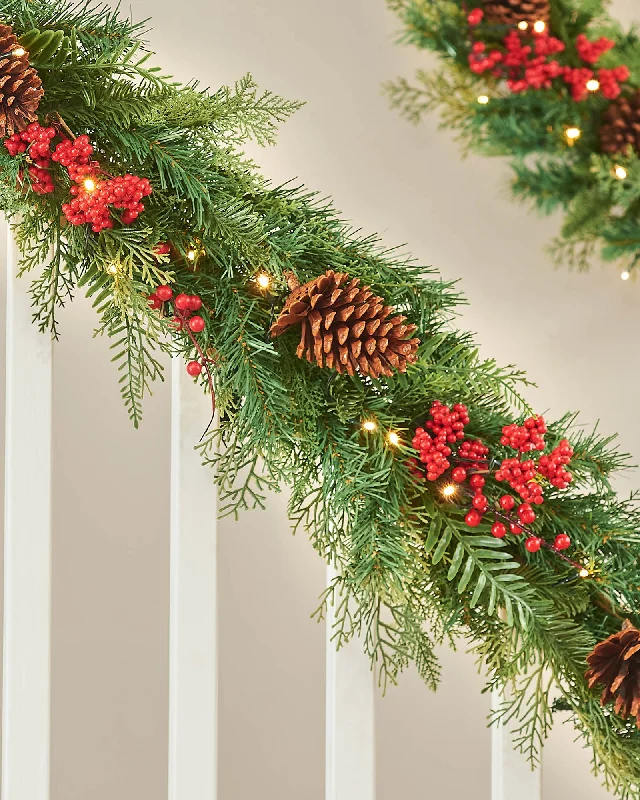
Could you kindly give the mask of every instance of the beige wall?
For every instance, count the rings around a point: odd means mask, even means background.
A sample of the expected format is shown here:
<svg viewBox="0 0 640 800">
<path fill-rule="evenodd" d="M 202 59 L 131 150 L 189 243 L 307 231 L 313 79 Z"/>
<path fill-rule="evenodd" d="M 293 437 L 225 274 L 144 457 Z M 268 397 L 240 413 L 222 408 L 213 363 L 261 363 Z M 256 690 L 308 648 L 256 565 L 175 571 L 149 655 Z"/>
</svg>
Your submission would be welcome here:
<svg viewBox="0 0 640 800">
<path fill-rule="evenodd" d="M 459 277 L 471 303 L 460 323 L 477 332 L 487 354 L 527 367 L 541 388 L 530 395 L 540 409 L 582 408 L 587 423 L 601 419 L 604 431 L 624 430 L 623 445 L 640 456 L 640 431 L 628 427 L 627 411 L 639 402 L 639 386 L 634 358 L 640 327 L 638 286 L 623 284 L 610 269 L 583 276 L 553 271 L 541 248 L 557 228 L 558 220 L 539 221 L 509 203 L 502 188 L 507 175 L 500 162 L 475 159 L 462 163 L 452 139 L 431 119 L 415 130 L 389 112 L 379 90 L 380 82 L 424 63 L 424 56 L 392 44 L 397 25 L 380 0 L 216 0 L 131 0 L 134 17 L 155 16 L 151 39 L 163 65 L 185 80 L 194 75 L 214 87 L 252 71 L 259 84 L 309 103 L 283 130 L 279 147 L 257 155 L 275 181 L 297 176 L 307 184 L 333 196 L 346 215 L 367 231 L 380 230 L 387 245 L 406 242 L 419 260 L 437 265 L 446 278 Z M 168 465 L 169 393 L 165 384 L 147 404 L 147 418 L 140 432 L 132 431 L 120 402 L 106 341 L 91 340 L 93 318 L 88 303 L 81 302 L 64 312 L 63 337 L 55 352 L 53 655 L 53 800 L 159 800 L 166 794 L 168 598 Z M 220 748 L 221 800 L 320 800 L 323 796 L 324 631 L 307 618 L 323 585 L 324 569 L 304 540 L 288 536 L 282 495 L 273 498 L 267 513 L 246 515 L 239 524 L 224 522 L 220 528 Z M 432 696 L 411 673 L 377 705 L 379 800 L 489 797 L 489 736 L 484 726 L 487 704 L 470 657 L 446 652 L 442 691 Z M 572 742 L 573 732 L 559 726 L 547 751 L 544 800 L 577 797 L 594 800 L 606 797 L 586 771 L 586 755 Z M 619 0 L 613 8 L 631 18 L 633 0 Z M 622 485 L 625 491 L 638 482 L 634 474 Z"/>
</svg>

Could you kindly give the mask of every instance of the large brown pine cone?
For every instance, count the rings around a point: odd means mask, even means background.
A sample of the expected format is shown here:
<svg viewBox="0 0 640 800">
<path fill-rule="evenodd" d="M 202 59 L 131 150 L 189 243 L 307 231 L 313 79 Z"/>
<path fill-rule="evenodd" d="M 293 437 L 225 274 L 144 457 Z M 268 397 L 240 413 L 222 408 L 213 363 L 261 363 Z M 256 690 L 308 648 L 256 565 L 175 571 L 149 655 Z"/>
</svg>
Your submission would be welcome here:
<svg viewBox="0 0 640 800">
<path fill-rule="evenodd" d="M 20 53 L 18 40 L 13 33 L 11 26 L 0 24 L 0 137 L 5 138 L 25 129 L 29 123 L 37 120 L 37 111 L 40 100 L 44 93 L 41 81 L 36 71 L 29 64 L 28 54 L 14 55 L 16 51 Z"/>
<path fill-rule="evenodd" d="M 604 115 L 600 131 L 600 139 L 603 152 L 613 154 L 622 153 L 630 149 L 640 154 L 640 89 L 634 95 L 622 95 L 616 100 L 612 102 Z"/>
<path fill-rule="evenodd" d="M 624 717 L 636 717 L 636 726 L 640 729 L 640 632 L 626 619 L 621 630 L 597 645 L 587 659 L 590 668 L 585 676 L 591 689 L 596 683 L 605 686 L 600 700 L 603 706 L 615 700 L 614 711 Z"/>
<path fill-rule="evenodd" d="M 542 21 L 548 24 L 550 16 L 550 5 L 549 0 L 487 0 L 484 5 L 485 21 L 490 24 L 498 24 L 514 26 L 523 21 L 532 24 L 538 21 Z"/>
<path fill-rule="evenodd" d="M 359 279 L 350 279 L 348 275 L 328 270 L 325 274 L 301 286 L 293 279 L 290 283 L 292 290 L 280 315 L 271 328 L 272 338 L 281 335 L 292 325 L 301 324 L 301 339 L 296 353 L 299 357 L 353 376 L 357 372 L 374 377 L 391 376 L 395 369 L 404 372 L 408 363 L 415 362 L 419 339 L 410 337 L 416 330 L 416 325 L 406 325 L 404 316 L 390 316 L 395 312 L 367 286 L 359 287 Z"/>
</svg>

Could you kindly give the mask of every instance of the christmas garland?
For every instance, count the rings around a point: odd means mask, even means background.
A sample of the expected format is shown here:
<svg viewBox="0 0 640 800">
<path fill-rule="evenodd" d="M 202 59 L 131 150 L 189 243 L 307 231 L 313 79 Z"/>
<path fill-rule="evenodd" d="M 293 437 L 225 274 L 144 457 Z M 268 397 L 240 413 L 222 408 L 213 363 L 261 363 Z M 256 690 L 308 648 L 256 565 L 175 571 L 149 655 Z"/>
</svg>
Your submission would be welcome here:
<svg viewBox="0 0 640 800">
<path fill-rule="evenodd" d="M 496 716 L 512 723 L 520 746 L 535 763 L 555 714 L 565 710 L 593 749 L 594 766 L 620 797 L 640 797 L 640 633 L 637 628 L 640 587 L 640 517 L 633 499 L 619 500 L 611 489 L 611 475 L 628 463 L 607 438 L 580 429 L 570 414 L 551 424 L 531 411 L 519 392 L 527 383 L 523 373 L 480 357 L 471 337 L 450 324 L 461 299 L 451 284 L 350 230 L 331 207 L 300 188 L 269 186 L 239 149 L 246 140 L 271 143 L 278 124 L 297 107 L 267 92 L 260 95 L 249 78 L 212 94 L 176 84 L 149 65 L 141 28 L 106 7 L 64 4 L 56 0 L 5 0 L 0 35 L 0 207 L 13 216 L 23 272 L 39 269 L 32 285 L 35 324 L 58 336 L 58 311 L 78 289 L 92 297 L 99 318 L 98 331 L 110 337 L 125 404 L 135 426 L 153 379 L 162 378 L 161 352 L 184 357 L 188 371 L 217 402 L 221 424 L 199 443 L 204 461 L 212 465 L 226 514 L 261 505 L 265 491 L 290 485 L 289 516 L 340 574 L 323 596 L 318 615 L 334 604 L 337 647 L 360 633 L 382 686 L 394 681 L 410 661 L 433 688 L 440 674 L 433 648 L 448 636 L 464 636 L 487 670 L 490 685 L 512 689 Z"/>
<path fill-rule="evenodd" d="M 605 12 L 606 0 L 434 0 L 387 0 L 403 21 L 405 42 L 436 52 L 442 61 L 439 69 L 419 71 L 414 85 L 402 78 L 385 86 L 393 104 L 415 123 L 426 112 L 439 107 L 445 127 L 454 129 L 464 150 L 509 157 L 513 173 L 511 195 L 546 215 L 562 208 L 565 214 L 561 231 L 549 249 L 556 264 L 586 269 L 599 258 L 617 263 L 623 281 L 633 276 L 640 253 L 640 41 L 636 29 L 626 32 Z"/>
</svg>

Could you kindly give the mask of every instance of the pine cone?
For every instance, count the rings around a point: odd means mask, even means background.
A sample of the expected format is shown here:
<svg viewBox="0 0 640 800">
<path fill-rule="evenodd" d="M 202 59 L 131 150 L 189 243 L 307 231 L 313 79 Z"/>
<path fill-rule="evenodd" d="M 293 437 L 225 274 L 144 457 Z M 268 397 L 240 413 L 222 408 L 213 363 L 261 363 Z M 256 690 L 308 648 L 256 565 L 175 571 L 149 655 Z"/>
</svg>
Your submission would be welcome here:
<svg viewBox="0 0 640 800">
<path fill-rule="evenodd" d="M 5 138 L 25 129 L 29 123 L 37 120 L 36 112 L 41 98 L 44 93 L 41 81 L 35 69 L 30 67 L 27 52 L 22 55 L 13 55 L 14 51 L 19 47 L 18 41 L 13 32 L 11 26 L 0 24 L 0 137 Z"/>
<path fill-rule="evenodd" d="M 489 0 L 484 4 L 485 20 L 488 24 L 495 24 L 515 26 L 524 21 L 530 24 L 541 21 L 548 25 L 550 17 L 550 5 L 549 0 Z"/>
<path fill-rule="evenodd" d="M 294 324 L 301 323 L 301 338 L 297 350 L 298 357 L 334 369 L 341 373 L 370 375 L 375 378 L 392 375 L 394 370 L 406 371 L 406 364 L 415 362 L 419 339 L 409 339 L 416 329 L 416 325 L 406 325 L 404 315 L 390 318 L 394 311 L 368 287 L 359 287 L 359 279 L 350 279 L 347 274 L 327 270 L 326 274 L 301 286 L 294 278 L 289 284 L 292 290 L 279 317 L 271 328 L 271 337 L 279 336 Z"/>
<path fill-rule="evenodd" d="M 636 716 L 636 725 L 640 729 L 640 632 L 627 619 L 623 625 L 621 632 L 614 634 L 597 645 L 587 659 L 590 668 L 585 676 L 591 689 L 597 683 L 605 687 L 601 697 L 601 702 L 603 706 L 615 699 L 614 711 L 624 717 Z"/>
<path fill-rule="evenodd" d="M 600 131 L 600 139 L 603 152 L 613 154 L 626 152 L 629 148 L 640 155 L 640 90 L 632 95 L 621 95 L 618 99 L 611 103 L 604 116 Z"/>
</svg>

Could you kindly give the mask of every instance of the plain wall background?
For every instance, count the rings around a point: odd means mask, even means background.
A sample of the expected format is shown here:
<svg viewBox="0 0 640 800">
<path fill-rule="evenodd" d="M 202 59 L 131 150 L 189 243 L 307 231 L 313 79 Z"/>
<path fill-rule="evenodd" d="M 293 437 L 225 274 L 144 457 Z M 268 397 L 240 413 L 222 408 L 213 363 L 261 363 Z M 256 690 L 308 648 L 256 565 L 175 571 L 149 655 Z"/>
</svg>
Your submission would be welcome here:
<svg viewBox="0 0 640 800">
<path fill-rule="evenodd" d="M 393 44 L 399 25 L 380 0 L 215 0 L 132 0 L 133 17 L 155 16 L 150 40 L 161 65 L 185 81 L 193 76 L 215 88 L 250 71 L 262 86 L 308 103 L 283 129 L 278 148 L 253 153 L 276 182 L 295 177 L 333 198 L 346 216 L 368 232 L 378 230 L 387 246 L 404 243 L 420 262 L 438 266 L 445 278 L 459 277 L 470 302 L 459 323 L 476 332 L 486 354 L 527 369 L 540 388 L 529 393 L 540 410 L 580 409 L 587 424 L 600 419 L 605 432 L 621 431 L 623 447 L 640 456 L 640 430 L 628 426 L 628 414 L 640 397 L 636 360 L 640 296 L 637 285 L 621 283 L 612 266 L 585 276 L 553 271 L 542 247 L 557 229 L 558 219 L 541 221 L 507 200 L 505 166 L 498 160 L 462 159 L 448 132 L 439 132 L 433 116 L 414 129 L 388 109 L 379 84 L 427 63 L 425 54 Z M 63 313 L 62 340 L 55 350 L 52 800 L 159 800 L 166 795 L 168 596 L 169 395 L 166 383 L 148 401 L 142 430 L 132 430 L 120 401 L 107 341 L 91 339 L 94 317 L 88 303 L 79 301 Z M 308 619 L 324 584 L 324 568 L 304 539 L 289 536 L 283 494 L 272 499 L 268 511 L 220 524 L 220 800 L 320 800 L 324 795 L 324 629 Z M 489 699 L 479 693 L 482 684 L 468 655 L 443 652 L 443 687 L 431 695 L 411 672 L 377 704 L 377 760 L 379 800 L 477 797 L 489 799 L 489 732 L 484 728 Z M 578 797 L 599 800 L 608 796 L 588 773 L 588 755 L 573 743 L 573 731 L 559 724 L 545 753 L 544 800 Z M 612 10 L 630 22 L 634 11 L 633 0 L 617 0 Z M 621 484 L 625 492 L 639 482 L 633 474 Z"/>
</svg>

